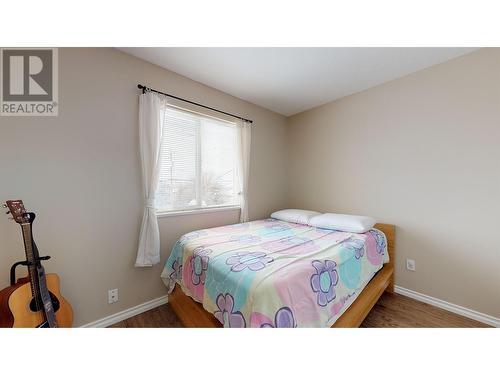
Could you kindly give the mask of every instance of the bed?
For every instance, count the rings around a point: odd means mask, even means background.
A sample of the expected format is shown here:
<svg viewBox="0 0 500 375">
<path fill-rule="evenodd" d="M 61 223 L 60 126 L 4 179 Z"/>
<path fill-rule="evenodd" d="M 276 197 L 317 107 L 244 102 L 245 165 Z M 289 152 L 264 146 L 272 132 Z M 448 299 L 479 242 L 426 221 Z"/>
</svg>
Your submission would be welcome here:
<svg viewBox="0 0 500 375">
<path fill-rule="evenodd" d="M 176 243 L 162 273 L 162 278 L 169 290 L 169 303 L 185 327 L 358 327 L 384 291 L 393 292 L 394 284 L 394 225 L 376 224 L 372 230 L 359 234 L 324 229 L 272 219 L 267 219 L 191 232 L 184 235 Z"/>
</svg>

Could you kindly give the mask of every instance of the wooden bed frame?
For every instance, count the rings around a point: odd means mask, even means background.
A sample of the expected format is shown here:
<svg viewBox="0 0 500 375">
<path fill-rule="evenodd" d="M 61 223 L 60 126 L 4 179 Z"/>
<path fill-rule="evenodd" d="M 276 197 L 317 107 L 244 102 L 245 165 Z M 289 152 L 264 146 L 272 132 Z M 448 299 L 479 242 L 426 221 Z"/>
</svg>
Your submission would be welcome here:
<svg viewBox="0 0 500 375">
<path fill-rule="evenodd" d="M 385 233 L 387 239 L 389 258 L 389 262 L 384 265 L 371 280 L 352 304 L 339 318 L 331 328 L 350 328 L 359 327 L 372 308 L 383 293 L 385 291 L 392 293 L 394 292 L 395 234 L 395 226 L 390 224 L 376 224 L 375 227 Z M 214 316 L 204 309 L 202 305 L 184 294 L 178 284 L 169 297 L 169 303 L 172 308 L 184 326 L 190 328 L 219 328 L 223 326 Z"/>
</svg>

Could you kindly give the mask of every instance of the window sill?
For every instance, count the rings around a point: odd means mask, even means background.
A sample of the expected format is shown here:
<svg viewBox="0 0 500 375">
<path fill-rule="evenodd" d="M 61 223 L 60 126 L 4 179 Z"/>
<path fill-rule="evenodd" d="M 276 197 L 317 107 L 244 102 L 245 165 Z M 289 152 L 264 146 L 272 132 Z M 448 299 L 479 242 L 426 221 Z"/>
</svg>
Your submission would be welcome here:
<svg viewBox="0 0 500 375">
<path fill-rule="evenodd" d="M 217 207 L 205 208 L 189 210 L 172 211 L 162 212 L 157 212 L 157 217 L 159 218 L 166 217 L 179 216 L 197 214 L 211 213 L 215 212 L 226 211 L 240 210 L 240 206 L 223 206 L 221 207 Z"/>
</svg>

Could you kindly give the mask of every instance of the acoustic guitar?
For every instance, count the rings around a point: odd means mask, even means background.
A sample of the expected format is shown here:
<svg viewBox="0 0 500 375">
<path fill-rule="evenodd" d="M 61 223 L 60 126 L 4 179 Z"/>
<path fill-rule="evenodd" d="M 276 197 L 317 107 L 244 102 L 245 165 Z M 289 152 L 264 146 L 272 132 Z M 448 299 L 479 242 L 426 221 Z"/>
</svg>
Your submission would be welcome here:
<svg viewBox="0 0 500 375">
<path fill-rule="evenodd" d="M 41 262 L 51 257 L 40 257 L 32 232 L 32 226 L 36 215 L 31 212 L 27 212 L 21 200 L 8 200 L 6 204 L 13 219 L 21 226 L 26 257 L 26 261 L 16 263 L 11 271 L 11 285 L 0 292 L 0 327 L 50 328 L 65 327 L 72 327 L 73 313 L 71 306 L 60 293 L 59 278 L 57 274 L 46 274 Z M 29 275 L 15 282 L 15 266 L 19 264 L 27 265 Z"/>
</svg>

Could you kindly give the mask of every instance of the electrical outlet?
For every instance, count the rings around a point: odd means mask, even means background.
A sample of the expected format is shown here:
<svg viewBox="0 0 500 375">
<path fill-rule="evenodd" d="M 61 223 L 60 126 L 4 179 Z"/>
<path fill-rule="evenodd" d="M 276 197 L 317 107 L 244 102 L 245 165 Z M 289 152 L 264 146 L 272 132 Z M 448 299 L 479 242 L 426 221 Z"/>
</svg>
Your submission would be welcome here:
<svg viewBox="0 0 500 375">
<path fill-rule="evenodd" d="M 407 258 L 406 261 L 406 269 L 410 271 L 416 271 L 416 265 L 415 260 Z"/>
<path fill-rule="evenodd" d="M 119 299 L 118 294 L 118 289 L 111 289 L 113 290 L 108 290 L 108 304 L 110 304 L 118 302 Z"/>
</svg>

